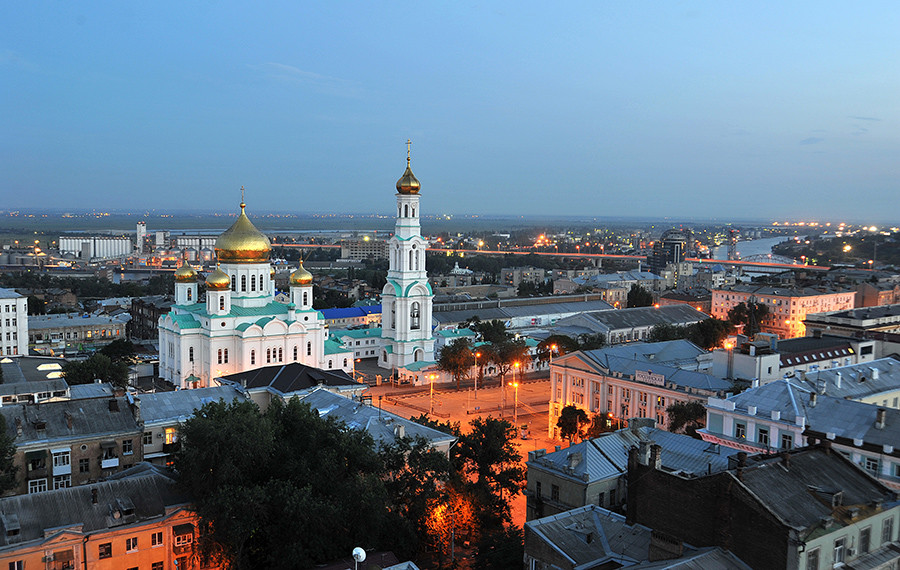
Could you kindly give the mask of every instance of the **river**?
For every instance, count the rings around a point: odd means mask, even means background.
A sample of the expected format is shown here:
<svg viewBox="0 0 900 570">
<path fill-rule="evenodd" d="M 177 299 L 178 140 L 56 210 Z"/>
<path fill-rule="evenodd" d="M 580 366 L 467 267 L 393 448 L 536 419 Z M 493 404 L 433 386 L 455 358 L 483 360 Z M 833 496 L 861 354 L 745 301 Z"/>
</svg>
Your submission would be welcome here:
<svg viewBox="0 0 900 570">
<path fill-rule="evenodd" d="M 766 238 L 754 240 L 738 241 L 736 248 L 740 258 L 746 258 L 753 255 L 766 254 L 772 253 L 772 247 L 780 243 L 794 238 L 787 236 L 779 236 L 781 237 Z M 727 260 L 728 249 L 727 245 L 723 245 L 711 249 L 711 259 L 722 260 Z"/>
</svg>

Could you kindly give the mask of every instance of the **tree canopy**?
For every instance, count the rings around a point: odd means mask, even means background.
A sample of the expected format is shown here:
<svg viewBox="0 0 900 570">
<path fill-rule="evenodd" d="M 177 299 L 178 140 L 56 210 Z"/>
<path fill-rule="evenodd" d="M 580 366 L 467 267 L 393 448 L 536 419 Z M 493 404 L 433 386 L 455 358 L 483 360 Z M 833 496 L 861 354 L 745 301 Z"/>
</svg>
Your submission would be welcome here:
<svg viewBox="0 0 900 570">
<path fill-rule="evenodd" d="M 744 331 L 748 336 L 752 336 L 760 332 L 760 323 L 768 314 L 769 310 L 767 304 L 749 301 L 747 303 L 741 302 L 728 311 L 727 317 L 729 322 L 735 325 L 744 325 Z"/>
<path fill-rule="evenodd" d="M 295 399 L 285 404 L 275 399 L 264 414 L 252 402 L 208 403 L 180 428 L 182 446 L 174 463 L 181 476 L 180 482 L 193 499 L 193 506 L 207 531 L 201 547 L 232 562 L 234 568 L 304 568 L 342 556 L 357 546 L 406 550 L 402 547 L 413 543 L 412 524 L 403 520 L 401 514 L 388 508 L 392 504 L 385 481 L 412 483 L 418 476 L 418 467 L 408 472 L 392 463 L 392 470 L 386 470 L 384 460 L 375 450 L 371 436 L 366 431 L 349 429 L 333 418 L 323 418 Z"/>
<path fill-rule="evenodd" d="M 706 415 L 706 409 L 701 402 L 695 400 L 687 402 L 676 402 L 669 405 L 666 409 L 669 421 L 669 431 L 676 433 L 683 433 L 699 439 L 697 430 L 705 427 Z"/>
<path fill-rule="evenodd" d="M 631 287 L 627 295 L 627 308 L 649 306 L 653 304 L 653 297 L 652 293 L 641 286 L 635 283 Z"/>
<path fill-rule="evenodd" d="M 5 421 L 0 421 L 0 494 L 12 489 L 16 486 L 16 480 L 17 466 L 14 465 L 14 459 L 16 447 L 13 443 L 14 438 L 7 434 L 7 426 Z"/>
<path fill-rule="evenodd" d="M 567 405 L 560 411 L 560 415 L 557 421 L 557 426 L 560 430 L 560 436 L 567 439 L 571 442 L 576 435 L 581 435 L 585 427 L 591 423 L 591 421 L 584 410 L 574 405 Z"/>
<path fill-rule="evenodd" d="M 83 361 L 70 361 L 63 365 L 62 373 L 67 383 L 71 385 L 92 383 L 97 379 L 123 388 L 127 386 L 129 377 L 129 365 L 122 361 L 115 361 L 103 354 L 98 353 Z"/>
<path fill-rule="evenodd" d="M 437 369 L 450 373 L 456 381 L 458 391 L 460 388 L 461 378 L 467 375 L 472 366 L 474 366 L 474 355 L 471 341 L 467 338 L 459 338 L 446 345 L 440 350 L 437 363 Z"/>
</svg>

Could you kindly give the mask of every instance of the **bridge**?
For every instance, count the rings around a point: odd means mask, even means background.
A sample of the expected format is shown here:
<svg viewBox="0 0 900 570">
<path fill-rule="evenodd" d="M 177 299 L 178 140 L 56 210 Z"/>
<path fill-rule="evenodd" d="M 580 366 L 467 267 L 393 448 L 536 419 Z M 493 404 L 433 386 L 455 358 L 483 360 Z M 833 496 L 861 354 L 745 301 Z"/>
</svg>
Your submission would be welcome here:
<svg viewBox="0 0 900 570">
<path fill-rule="evenodd" d="M 831 268 L 824 266 L 803 265 L 790 258 L 769 254 L 751 256 L 740 260 L 725 260 L 690 258 L 685 260 L 700 265 L 717 264 L 740 269 L 757 273 L 778 273 L 789 270 L 803 269 L 811 271 L 827 271 Z M 605 254 L 587 253 L 540 252 L 528 249 L 504 250 L 485 250 L 429 248 L 427 252 L 463 255 L 533 255 L 562 258 L 589 259 L 596 265 L 604 259 L 630 261 L 644 263 L 648 256 L 640 255 Z M 273 243 L 272 246 L 304 249 L 327 248 L 339 248 L 339 245 Z"/>
</svg>

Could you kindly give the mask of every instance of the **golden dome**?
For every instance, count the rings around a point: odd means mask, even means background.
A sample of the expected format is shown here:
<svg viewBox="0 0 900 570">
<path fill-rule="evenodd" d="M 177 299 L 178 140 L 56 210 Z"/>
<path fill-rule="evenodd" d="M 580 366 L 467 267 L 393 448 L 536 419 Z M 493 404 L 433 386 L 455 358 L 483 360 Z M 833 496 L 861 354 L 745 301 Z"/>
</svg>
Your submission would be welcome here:
<svg viewBox="0 0 900 570">
<path fill-rule="evenodd" d="M 236 263 L 264 263 L 268 261 L 271 248 L 270 240 L 254 226 L 244 212 L 245 205 L 242 201 L 240 215 L 233 225 L 218 237 L 215 246 L 216 254 L 219 262 Z"/>
<path fill-rule="evenodd" d="M 401 194 L 418 194 L 420 187 L 420 183 L 411 170 L 410 163 L 410 146 L 411 142 L 408 139 L 407 144 L 408 150 L 406 170 L 396 184 L 397 191 Z"/>
<path fill-rule="evenodd" d="M 293 286 L 303 286 L 312 284 L 313 275 L 303 267 L 302 260 L 298 269 L 291 273 L 290 278 L 290 284 Z"/>
<path fill-rule="evenodd" d="M 183 263 L 175 272 L 174 277 L 176 282 L 186 282 L 191 283 L 197 281 L 198 277 L 197 273 L 192 266 L 187 263 Z"/>
<path fill-rule="evenodd" d="M 230 289 L 231 285 L 231 280 L 228 274 L 217 267 L 216 270 L 209 274 L 206 279 L 207 290 L 221 291 Z"/>
</svg>

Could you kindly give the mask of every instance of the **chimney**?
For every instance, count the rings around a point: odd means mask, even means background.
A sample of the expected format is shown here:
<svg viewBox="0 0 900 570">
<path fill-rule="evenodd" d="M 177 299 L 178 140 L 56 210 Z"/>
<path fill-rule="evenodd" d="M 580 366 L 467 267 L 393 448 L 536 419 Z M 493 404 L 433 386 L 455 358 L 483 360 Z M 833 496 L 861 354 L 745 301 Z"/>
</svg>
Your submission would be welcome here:
<svg viewBox="0 0 900 570">
<path fill-rule="evenodd" d="M 21 436 L 23 434 L 23 430 L 22 419 L 19 417 L 15 417 L 15 421 L 17 436 Z"/>
<path fill-rule="evenodd" d="M 871 371 L 871 376 L 873 380 L 878 380 L 879 378 L 879 372 L 880 372 L 878 368 L 872 368 Z"/>
<path fill-rule="evenodd" d="M 661 446 L 656 444 L 652 444 L 650 448 L 650 466 L 657 470 L 661 469 Z"/>
<path fill-rule="evenodd" d="M 91 491 L 91 501 L 94 505 L 98 504 L 98 489 L 94 488 Z"/>
<path fill-rule="evenodd" d="M 742 451 L 737 453 L 737 458 L 738 462 L 736 470 L 736 476 L 739 481 L 743 481 L 743 471 L 746 466 L 748 454 Z"/>
<path fill-rule="evenodd" d="M 139 398 L 133 398 L 132 411 L 136 423 L 143 424 L 142 414 L 141 401 Z"/>
<path fill-rule="evenodd" d="M 639 454 L 638 459 L 641 465 L 650 465 L 650 451 L 651 441 L 643 440 L 639 442 Z"/>
<path fill-rule="evenodd" d="M 790 453 L 787 451 L 785 451 L 781 453 L 781 457 L 782 463 L 786 469 L 789 469 L 790 465 Z"/>
<path fill-rule="evenodd" d="M 809 403 L 810 407 L 815 407 L 817 403 L 817 395 L 819 395 L 815 392 L 811 392 L 809 398 Z"/>
<path fill-rule="evenodd" d="M 882 429 L 885 427 L 886 415 L 886 408 L 878 408 L 876 413 L 876 417 L 875 428 L 878 429 Z"/>
<path fill-rule="evenodd" d="M 839 371 L 835 373 L 835 384 L 836 388 L 840 389 L 841 387 L 842 373 Z"/>
<path fill-rule="evenodd" d="M 110 412 L 118 412 L 119 410 L 119 405 L 118 400 L 114 398 L 115 399 L 110 399 L 108 402 L 108 407 Z"/>
<path fill-rule="evenodd" d="M 71 430 L 73 427 L 74 419 L 72 415 L 69 411 L 65 411 L 64 413 L 65 421 L 66 419 L 67 428 Z"/>
</svg>

